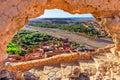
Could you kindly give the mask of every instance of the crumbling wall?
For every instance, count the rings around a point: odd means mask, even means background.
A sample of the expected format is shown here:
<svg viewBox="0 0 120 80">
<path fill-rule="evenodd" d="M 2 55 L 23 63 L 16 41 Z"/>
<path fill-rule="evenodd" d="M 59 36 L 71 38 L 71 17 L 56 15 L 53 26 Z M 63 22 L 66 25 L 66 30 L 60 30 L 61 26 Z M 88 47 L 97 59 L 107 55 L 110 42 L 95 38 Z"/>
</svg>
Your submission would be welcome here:
<svg viewBox="0 0 120 80">
<path fill-rule="evenodd" d="M 72 54 L 63 54 L 55 56 L 48 58 L 35 60 L 23 62 L 19 62 L 18 64 L 18 62 L 12 63 L 8 63 L 9 65 L 7 69 L 10 71 L 25 71 L 29 70 L 34 67 L 38 67 L 39 66 L 40 67 L 50 64 L 54 65 L 52 64 L 60 64 L 60 62 L 71 62 L 79 60 L 91 59 L 92 54 L 82 54 L 74 53 Z"/>
<path fill-rule="evenodd" d="M 72 53 L 68 54 L 70 53 L 66 54 L 58 54 L 58 55 L 47 58 L 34 60 L 22 62 L 10 62 L 6 63 L 7 67 L 7 70 L 12 71 L 25 71 L 29 70 L 34 67 L 39 67 L 37 66 L 41 67 L 45 67 L 43 66 L 48 65 L 60 64 L 62 62 L 74 62 L 80 60 L 90 60 L 91 59 L 92 61 L 92 57 L 95 55 L 99 55 L 100 53 L 109 52 L 109 49 L 113 46 L 106 46 L 108 47 L 98 49 L 94 52 L 81 54 L 82 53 Z"/>
</svg>

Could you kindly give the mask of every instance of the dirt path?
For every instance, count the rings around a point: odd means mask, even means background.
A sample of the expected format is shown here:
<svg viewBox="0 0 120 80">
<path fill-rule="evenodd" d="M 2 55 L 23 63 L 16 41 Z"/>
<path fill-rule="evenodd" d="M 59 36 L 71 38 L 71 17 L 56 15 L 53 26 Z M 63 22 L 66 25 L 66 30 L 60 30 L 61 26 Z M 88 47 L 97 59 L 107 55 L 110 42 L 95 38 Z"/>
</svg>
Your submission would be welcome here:
<svg viewBox="0 0 120 80">
<path fill-rule="evenodd" d="M 48 34 L 49 35 L 50 35 L 60 38 L 67 38 L 71 41 L 73 41 L 77 43 L 81 43 L 86 45 L 88 47 L 99 48 L 104 47 L 110 44 L 112 44 L 114 43 L 106 40 L 100 39 L 96 41 L 94 40 L 92 40 L 83 36 L 81 36 L 72 32 L 68 32 L 63 30 L 51 28 L 43 28 L 30 26 L 26 26 L 22 29 L 29 30 L 33 30 L 38 31 L 42 33 L 44 32 Z"/>
</svg>

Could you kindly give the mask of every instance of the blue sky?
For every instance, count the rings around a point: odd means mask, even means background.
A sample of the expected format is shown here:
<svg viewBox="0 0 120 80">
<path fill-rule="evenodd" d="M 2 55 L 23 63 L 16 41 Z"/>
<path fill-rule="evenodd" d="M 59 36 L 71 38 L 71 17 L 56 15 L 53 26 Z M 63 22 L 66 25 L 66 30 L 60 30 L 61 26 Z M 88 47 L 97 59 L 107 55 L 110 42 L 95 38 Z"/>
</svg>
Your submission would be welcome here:
<svg viewBox="0 0 120 80">
<path fill-rule="evenodd" d="M 43 15 L 42 15 L 38 18 L 63 18 L 76 17 L 92 17 L 92 15 L 90 14 L 71 14 L 67 12 L 62 11 L 64 10 L 57 9 L 53 9 L 49 10 L 51 9 L 48 10 L 46 9 Z"/>
</svg>

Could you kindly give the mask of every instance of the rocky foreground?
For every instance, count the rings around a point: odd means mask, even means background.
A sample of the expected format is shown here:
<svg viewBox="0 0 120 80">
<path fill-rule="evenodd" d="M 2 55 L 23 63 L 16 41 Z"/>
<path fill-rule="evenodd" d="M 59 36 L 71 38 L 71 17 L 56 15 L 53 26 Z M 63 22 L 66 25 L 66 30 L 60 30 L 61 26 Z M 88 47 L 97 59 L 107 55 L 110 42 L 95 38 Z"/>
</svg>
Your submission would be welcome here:
<svg viewBox="0 0 120 80">
<path fill-rule="evenodd" d="M 98 49 L 96 52 L 87 54 L 80 54 L 76 53 L 70 54 L 64 54 L 51 57 L 46 59 L 40 60 L 35 60 L 26 62 L 12 63 L 7 63 L 7 65 L 9 64 L 8 68 L 7 68 L 11 73 L 15 73 L 14 75 L 16 80 L 20 79 L 21 80 L 56 80 L 119 80 L 120 78 L 120 61 L 119 63 L 120 58 L 119 58 L 115 56 L 111 53 L 109 51 L 109 47 L 108 47 L 104 49 Z"/>
</svg>

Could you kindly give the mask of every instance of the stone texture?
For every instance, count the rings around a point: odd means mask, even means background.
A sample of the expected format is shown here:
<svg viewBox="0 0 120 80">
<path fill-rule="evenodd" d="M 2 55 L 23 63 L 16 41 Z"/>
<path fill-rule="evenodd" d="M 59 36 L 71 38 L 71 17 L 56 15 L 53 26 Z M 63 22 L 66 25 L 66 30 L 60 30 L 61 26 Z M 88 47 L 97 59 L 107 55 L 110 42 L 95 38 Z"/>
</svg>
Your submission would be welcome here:
<svg viewBox="0 0 120 80">
<path fill-rule="evenodd" d="M 22 66 L 20 62 L 18 63 L 8 63 L 11 65 L 8 70 L 11 72 L 12 71 L 21 71 L 25 72 L 24 75 L 27 71 L 28 72 L 30 73 L 25 76 L 26 79 L 29 75 L 30 76 L 29 79 L 31 76 L 31 79 L 34 78 L 33 80 L 35 80 L 35 78 L 39 79 L 40 80 L 49 80 L 47 79 L 52 80 L 119 80 L 120 78 L 120 61 L 119 63 L 120 58 L 119 58 L 115 56 L 113 58 L 113 54 L 111 53 L 100 53 L 98 54 L 93 55 L 90 59 L 77 60 L 73 62 L 74 61 L 68 62 L 64 62 L 65 60 L 62 61 L 58 63 L 54 64 L 47 65 L 49 64 L 47 63 L 43 65 L 45 66 L 41 66 L 40 64 L 43 62 L 39 62 L 41 60 L 39 60 L 28 62 L 22 62 L 23 65 Z M 35 64 L 37 64 L 37 68 L 36 68 Z M 34 65 L 31 67 L 30 64 Z M 32 68 L 30 69 L 29 67 L 30 67 Z M 107 56 L 110 55 L 112 56 Z M 52 60 L 54 61 L 53 58 Z M 67 55 L 69 55 L 68 53 Z M 54 59 L 56 59 L 55 57 Z M 30 70 L 28 70 L 29 68 Z M 33 74 L 33 78 L 32 76 Z M 25 69 L 22 69 L 23 68 Z M 39 65 L 38 64 L 39 63 Z"/>
<path fill-rule="evenodd" d="M 25 72 L 24 74 L 25 80 L 38 80 L 40 78 L 38 77 L 37 77 L 33 74 L 29 72 Z"/>
<path fill-rule="evenodd" d="M 17 31 L 21 28 L 27 23 L 29 18 L 33 18 L 43 14 L 45 9 L 50 9 L 55 8 L 62 9 L 65 11 L 72 13 L 72 14 L 77 13 L 89 13 L 93 14 L 96 18 L 102 18 L 102 22 L 101 22 L 103 26 L 109 34 L 110 33 L 113 37 L 113 39 L 115 43 L 115 51 L 114 49 L 115 54 L 118 54 L 120 49 L 119 45 L 120 45 L 119 29 L 120 23 L 120 4 L 119 6 L 120 2 L 119 0 L 83 0 L 47 0 L 12 0 L 0 0 L 0 5 L 3 7 L 0 7 L 0 43 L 1 47 L 0 48 L 1 55 L 0 56 L 0 61 L 2 61 L 7 57 L 6 52 L 6 47 L 9 42 L 10 42 L 11 38 L 15 35 Z"/>
<path fill-rule="evenodd" d="M 41 77 L 42 80 L 44 80 L 44 77 L 46 77 L 46 80 L 49 80 L 47 79 L 52 80 L 60 80 L 61 78 L 60 70 L 60 66 L 58 65 L 46 65 L 45 67 L 44 65 L 43 75 Z"/>
</svg>

